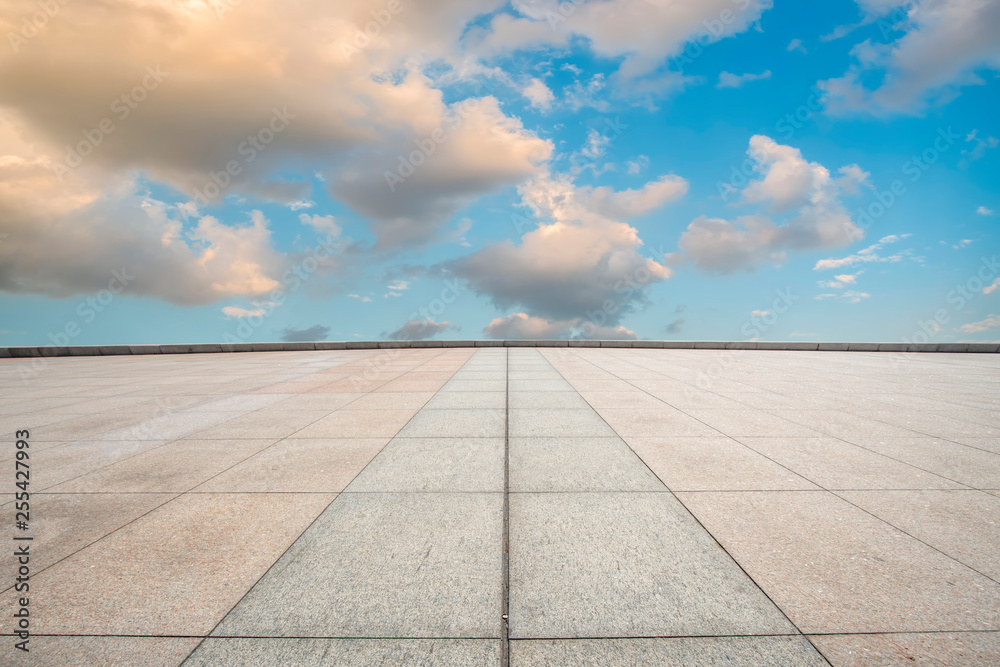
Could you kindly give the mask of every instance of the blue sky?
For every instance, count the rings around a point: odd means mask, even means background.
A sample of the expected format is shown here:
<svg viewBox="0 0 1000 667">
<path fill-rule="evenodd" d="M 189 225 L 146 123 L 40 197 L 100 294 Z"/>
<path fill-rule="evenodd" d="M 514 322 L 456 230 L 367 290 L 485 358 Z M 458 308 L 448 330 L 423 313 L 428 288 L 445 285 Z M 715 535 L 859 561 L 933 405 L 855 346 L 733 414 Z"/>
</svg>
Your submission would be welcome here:
<svg viewBox="0 0 1000 667">
<path fill-rule="evenodd" d="M 64 6 L 33 33 L 19 19 L 35 11 L 29 1 L 6 20 L 7 49 L 0 59 L 0 345 L 414 338 L 616 338 L 733 340 L 992 341 L 1000 339 L 999 195 L 1000 2 L 983 0 L 849 0 L 812 3 L 755 0 L 655 3 L 642 0 L 410 2 L 404 0 L 254 4 L 192 1 L 188 3 L 118 3 L 100 20 L 83 1 Z"/>
</svg>

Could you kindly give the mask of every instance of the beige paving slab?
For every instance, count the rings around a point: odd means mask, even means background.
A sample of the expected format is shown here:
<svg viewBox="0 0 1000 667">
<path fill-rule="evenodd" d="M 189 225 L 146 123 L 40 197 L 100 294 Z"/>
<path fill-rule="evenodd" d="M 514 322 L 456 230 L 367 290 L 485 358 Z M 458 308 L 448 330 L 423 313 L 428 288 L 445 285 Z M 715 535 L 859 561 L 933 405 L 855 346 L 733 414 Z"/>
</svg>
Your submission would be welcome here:
<svg viewBox="0 0 1000 667">
<path fill-rule="evenodd" d="M 143 440 L 129 441 L 115 441 L 93 440 L 72 443 L 37 451 L 32 444 L 31 453 L 32 478 L 31 485 L 35 491 L 41 491 L 66 481 L 108 466 L 141 453 L 168 444 L 168 441 Z"/>
<path fill-rule="evenodd" d="M 31 563 L 32 571 L 37 572 L 74 553 L 174 498 L 176 494 L 31 494 L 30 499 L 30 519 L 33 557 Z M 0 564 L 6 573 L 16 570 L 16 559 L 13 548 L 4 551 Z M 15 520 L 13 503 L 2 507 L 6 525 L 13 525 Z M 13 585 L 13 580 L 0 583 L 5 590 Z"/>
<path fill-rule="evenodd" d="M 240 439 L 244 438 L 257 439 L 267 438 L 276 439 L 287 437 L 328 415 L 330 410 L 292 410 L 288 411 L 277 409 L 260 410 L 239 416 L 222 423 L 192 434 L 189 438 L 204 439 Z"/>
<path fill-rule="evenodd" d="M 924 491 L 844 491 L 837 494 L 847 500 L 995 580 L 1000 581 L 1000 498 L 978 491 Z"/>
<path fill-rule="evenodd" d="M 1000 488 L 1000 455 L 949 441 L 933 438 L 884 438 L 872 436 L 860 436 L 850 440 L 858 445 L 936 473 L 947 478 L 974 488 L 989 489 Z"/>
<path fill-rule="evenodd" d="M 762 411 L 744 407 L 738 410 L 728 409 L 707 410 L 703 409 L 684 409 L 686 414 L 731 437 L 750 436 L 791 437 L 804 437 L 821 435 L 817 431 L 802 425 Z"/>
<path fill-rule="evenodd" d="M 911 665 L 915 667 L 981 667 L 1000 664 L 1000 633 L 990 632 L 986 633 L 955 633 L 828 635 L 812 636 L 811 640 L 834 667 L 854 667 Z"/>
<path fill-rule="evenodd" d="M 282 409 L 289 411 L 324 411 L 328 413 L 341 408 L 366 395 L 362 393 L 326 393 L 320 394 L 300 393 L 293 395 L 282 403 Z"/>
<path fill-rule="evenodd" d="M 676 491 L 735 490 L 814 490 L 820 488 L 802 476 L 780 465 L 734 440 L 723 436 L 707 437 L 678 437 L 658 438 L 631 436 L 625 440 L 667 487 Z"/>
<path fill-rule="evenodd" d="M 414 391 L 410 392 L 375 392 L 362 396 L 341 408 L 343 410 L 378 410 L 387 409 L 420 410 L 435 395 L 435 391 Z"/>
<path fill-rule="evenodd" d="M 338 411 L 304 428 L 296 433 L 297 438 L 364 438 L 393 437 L 416 413 L 416 409 L 383 409 L 373 410 Z"/>
<path fill-rule="evenodd" d="M 272 564 L 333 499 L 333 494 L 188 494 L 174 500 L 32 578 L 34 631 L 45 634 L 206 635 Z M 13 608 L 13 589 L 0 596 L 2 608 Z"/>
<path fill-rule="evenodd" d="M 198 492 L 341 492 L 388 442 L 389 438 L 326 438 L 322 439 L 292 438 L 280 441 L 194 488 Z"/>
<path fill-rule="evenodd" d="M 737 437 L 738 441 L 757 452 L 790 469 L 822 487 L 830 489 L 889 489 L 966 488 L 960 484 L 916 467 L 834 438 L 769 438 Z"/>
<path fill-rule="evenodd" d="M 678 493 L 678 497 L 803 632 L 814 633 L 992 630 L 1000 628 L 1000 585 L 828 492 L 765 492 Z"/>
<path fill-rule="evenodd" d="M 175 667 L 181 664 L 196 647 L 201 640 L 197 638 L 154 637 L 37 636 L 30 639 L 28 659 L 18 662 L 16 658 L 7 664 L 14 665 L 18 664 L 59 667 L 131 666 L 138 665 L 145 667 Z"/>
<path fill-rule="evenodd" d="M 54 486 L 46 490 L 63 493 L 104 492 L 184 492 L 275 443 L 276 439 L 210 440 L 191 439 L 176 441 L 141 453 L 108 466 Z"/>
<path fill-rule="evenodd" d="M 680 436 L 719 436 L 720 432 L 679 411 L 668 406 L 655 410 L 636 408 L 594 408 L 617 434 L 623 437 L 634 436 L 657 437 Z"/>
</svg>

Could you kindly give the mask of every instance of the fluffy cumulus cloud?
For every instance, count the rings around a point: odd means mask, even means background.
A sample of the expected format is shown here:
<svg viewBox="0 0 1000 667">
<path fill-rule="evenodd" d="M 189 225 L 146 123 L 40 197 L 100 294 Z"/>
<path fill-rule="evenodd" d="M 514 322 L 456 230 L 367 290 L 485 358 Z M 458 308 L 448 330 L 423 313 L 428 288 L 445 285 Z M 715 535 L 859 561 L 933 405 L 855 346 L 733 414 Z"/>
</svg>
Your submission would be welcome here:
<svg viewBox="0 0 1000 667">
<path fill-rule="evenodd" d="M 427 62 L 463 65 L 457 45 L 470 19 L 503 5 L 499 0 L 473 0 L 465 3 L 356 0 L 334 3 L 309 0 L 291 5 L 274 0 L 252 3 L 82 0 L 60 6 L 59 19 L 48 21 L 43 35 L 0 52 L 0 168 L 0 216 L 9 239 L 0 249 L 0 289 L 63 296 L 102 287 L 120 266 L 142 266 L 129 291 L 187 304 L 258 294 L 274 287 L 286 258 L 272 249 L 267 221 L 255 216 L 250 223 L 205 215 L 210 205 L 230 196 L 302 208 L 315 187 L 323 187 L 367 217 L 381 246 L 427 241 L 471 198 L 537 175 L 553 148 L 501 111 L 495 97 L 483 96 L 445 104 L 440 87 L 423 73 Z M 19 19 L 38 10 L 34 0 L 12 0 L 0 20 L 3 34 L 20 32 Z M 398 168 L 400 157 L 424 164 L 393 190 L 384 175 Z M 176 201 L 155 202 L 146 195 L 152 183 L 181 194 Z"/>
<path fill-rule="evenodd" d="M 470 31 L 465 40 L 472 50 L 485 58 L 518 49 L 570 45 L 575 38 L 582 38 L 596 56 L 623 59 L 612 80 L 617 90 L 632 93 L 658 94 L 676 87 L 684 78 L 675 71 L 665 71 L 663 66 L 672 57 L 682 64 L 686 47 L 702 48 L 707 44 L 742 32 L 755 22 L 772 4 L 771 0 L 701 0 L 697 2 L 662 2 L 623 0 L 516 0 L 511 3 L 512 12 L 497 13 L 487 26 Z"/>
<path fill-rule="evenodd" d="M 457 330 L 459 326 L 448 321 L 438 322 L 429 317 L 421 319 L 413 319 L 406 322 L 399 328 L 388 334 L 388 338 L 395 340 L 423 340 L 431 338 L 440 333 L 449 330 Z"/>
<path fill-rule="evenodd" d="M 523 201 L 538 220 L 537 228 L 523 235 L 518 244 L 511 241 L 489 245 L 466 257 L 444 266 L 467 280 L 475 291 L 488 296 L 501 309 L 520 307 L 527 318 L 545 318 L 554 327 L 561 324 L 589 325 L 583 335 L 594 335 L 596 327 L 617 326 L 621 317 L 642 304 L 649 286 L 670 277 L 671 271 L 659 261 L 645 256 L 640 251 L 643 244 L 635 227 L 610 215 L 629 217 L 646 213 L 683 194 L 687 184 L 675 176 L 666 176 L 637 190 L 615 191 L 603 188 L 579 187 L 566 177 L 545 176 L 531 181 L 520 188 Z M 514 324 L 527 326 L 523 319 Z"/>
<path fill-rule="evenodd" d="M 1000 3 L 996 0 L 922 0 L 906 3 L 895 0 L 858 0 L 869 16 L 868 22 L 877 21 L 881 34 L 890 40 L 881 42 L 868 39 L 852 48 L 853 63 L 843 76 L 820 82 L 828 94 L 827 107 L 831 113 L 869 113 L 879 115 L 920 112 L 930 103 L 950 100 L 962 85 L 983 84 L 983 79 L 979 73 L 985 70 L 1000 71 Z"/>
<path fill-rule="evenodd" d="M 522 313 L 513 313 L 507 316 L 495 318 L 482 331 L 494 339 L 564 339 L 615 340 L 638 340 L 637 334 L 623 326 L 596 325 L 592 322 L 583 318 L 574 318 L 566 320 L 556 320 L 532 316 Z"/>
<path fill-rule="evenodd" d="M 522 90 L 522 94 L 529 100 L 531 106 L 543 109 L 548 109 L 551 105 L 554 99 L 554 94 L 544 82 L 536 78 L 532 78 L 528 85 Z"/>
<path fill-rule="evenodd" d="M 840 199 L 842 194 L 855 191 L 868 175 L 855 165 L 840 171 L 841 177 L 833 178 L 826 167 L 806 160 L 797 148 L 779 144 L 767 136 L 755 135 L 750 140 L 748 154 L 755 165 L 759 178 L 750 181 L 741 192 L 742 204 L 756 204 L 762 210 L 731 220 L 702 216 L 692 221 L 678 242 L 679 250 L 671 259 L 675 262 L 691 261 L 700 270 L 716 273 L 751 271 L 761 264 L 781 264 L 790 251 L 808 251 L 847 245 L 863 237 L 863 230 L 854 223 Z"/>
<path fill-rule="evenodd" d="M 553 148 L 551 141 L 541 139 L 523 128 L 519 120 L 504 115 L 495 97 L 467 99 L 440 110 L 441 124 L 426 128 L 425 134 L 415 137 L 410 133 L 402 133 L 396 142 L 384 139 L 385 146 L 376 151 L 366 148 L 350 164 L 339 171 L 333 189 L 339 198 L 372 220 L 381 247 L 432 240 L 442 223 L 475 197 L 497 189 L 500 185 L 517 183 L 542 171 L 542 165 L 550 158 Z"/>
<path fill-rule="evenodd" d="M 143 194 L 129 175 L 100 178 L 91 173 L 62 179 L 52 170 L 53 159 L 25 141 L 9 120 L 0 127 L 0 219 L 6 236 L 0 246 L 0 290 L 62 297 L 108 289 L 110 283 L 129 294 L 154 297 L 183 305 L 205 304 L 237 296 L 256 297 L 279 288 L 288 260 L 272 249 L 269 221 L 257 210 L 227 224 L 212 216 L 201 216 L 185 221 L 176 208 Z"/>
<path fill-rule="evenodd" d="M 576 319 L 564 320 L 552 320 L 540 317 L 533 317 L 523 313 L 514 313 L 507 316 L 495 318 L 482 330 L 491 337 L 498 339 L 556 339 L 567 338 L 576 322 Z"/>
</svg>

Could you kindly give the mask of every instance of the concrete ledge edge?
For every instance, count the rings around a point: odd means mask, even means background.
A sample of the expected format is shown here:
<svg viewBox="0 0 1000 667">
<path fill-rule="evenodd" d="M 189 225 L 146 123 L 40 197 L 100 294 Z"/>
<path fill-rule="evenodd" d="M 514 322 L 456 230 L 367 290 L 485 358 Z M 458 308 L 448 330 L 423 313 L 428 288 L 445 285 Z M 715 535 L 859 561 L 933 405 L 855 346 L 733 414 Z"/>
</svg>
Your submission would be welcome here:
<svg viewBox="0 0 1000 667">
<path fill-rule="evenodd" d="M 531 347 L 659 349 L 672 349 L 804 351 L 943 353 L 1000 353 L 1000 343 L 942 343 L 794 342 L 752 341 L 660 341 L 646 340 L 624 341 L 588 340 L 484 340 L 444 341 L 430 340 L 426 341 L 341 341 L 197 344 L 58 346 L 34 346 L 0 347 L 0 358 L 40 358 L 78 356 L 111 356 L 130 355 L 302 351 L 448 348 L 471 347 Z"/>
</svg>

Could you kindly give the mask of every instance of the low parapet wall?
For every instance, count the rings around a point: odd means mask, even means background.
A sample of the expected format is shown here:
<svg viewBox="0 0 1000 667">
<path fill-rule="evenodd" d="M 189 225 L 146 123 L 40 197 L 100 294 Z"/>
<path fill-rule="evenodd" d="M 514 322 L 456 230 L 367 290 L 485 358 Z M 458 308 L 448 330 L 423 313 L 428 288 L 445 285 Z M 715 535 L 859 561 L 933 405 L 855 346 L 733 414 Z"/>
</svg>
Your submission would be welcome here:
<svg viewBox="0 0 1000 667">
<path fill-rule="evenodd" d="M 463 347 L 574 347 L 739 350 L 779 350 L 812 351 L 954 353 L 997 353 L 1000 349 L 999 343 L 909 343 L 763 342 L 672 341 L 513 340 L 473 340 L 467 341 L 380 341 L 237 343 L 142 345 L 0 347 L 0 357 L 13 358 L 153 354 L 218 353 L 363 349 L 389 349 Z"/>
</svg>

